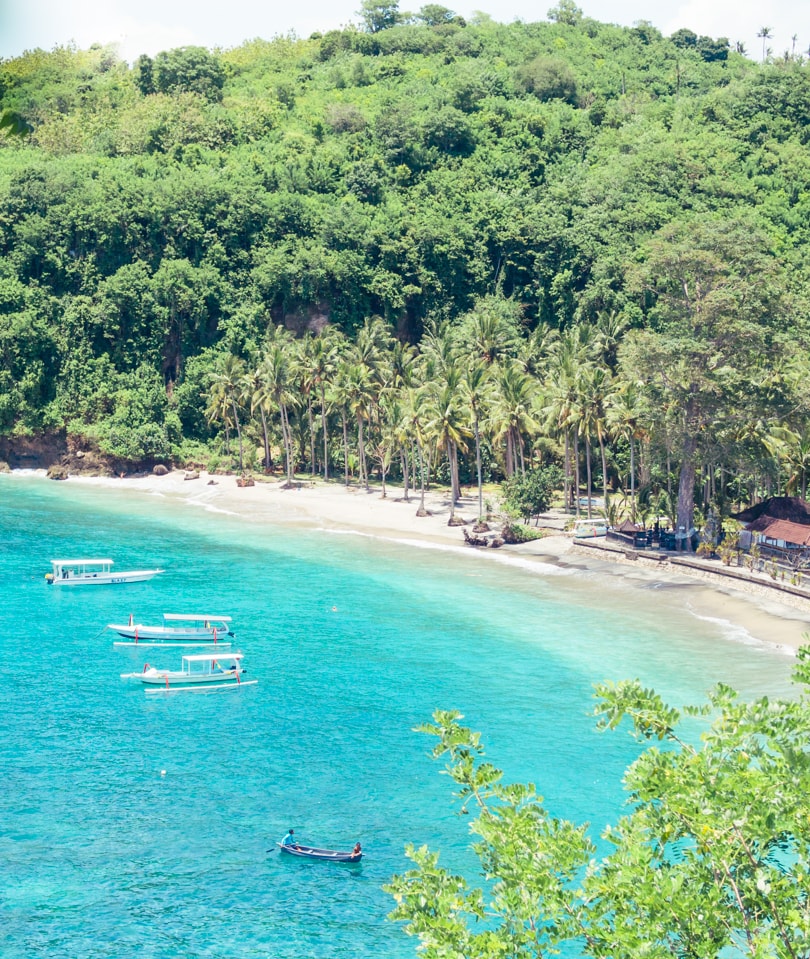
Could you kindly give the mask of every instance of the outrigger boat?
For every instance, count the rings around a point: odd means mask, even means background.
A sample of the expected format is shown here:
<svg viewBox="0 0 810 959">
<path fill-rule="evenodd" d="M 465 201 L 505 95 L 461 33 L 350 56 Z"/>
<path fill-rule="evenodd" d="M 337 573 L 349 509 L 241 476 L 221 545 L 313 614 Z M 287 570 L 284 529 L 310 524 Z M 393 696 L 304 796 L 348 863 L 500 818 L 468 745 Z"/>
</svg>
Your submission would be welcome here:
<svg viewBox="0 0 810 959">
<path fill-rule="evenodd" d="M 53 571 L 44 577 L 50 584 L 58 586 L 106 585 L 145 581 L 165 571 L 161 569 L 135 570 L 116 572 L 112 571 L 113 561 L 107 558 L 101 559 L 61 559 L 51 560 Z"/>
<path fill-rule="evenodd" d="M 257 684 L 258 680 L 246 680 L 242 678 L 245 671 L 241 664 L 243 653 L 215 653 L 213 654 L 195 654 L 183 656 L 181 669 L 177 671 L 164 670 L 152 667 L 147 662 L 141 672 L 121 674 L 121 678 L 137 680 L 144 684 L 146 693 L 171 692 L 202 692 L 228 689 Z"/>
<path fill-rule="evenodd" d="M 351 851 L 346 852 L 299 845 L 292 845 L 276 842 L 282 853 L 298 857 L 336 862 L 353 863 L 359 862 L 362 858 L 362 852 L 355 853 Z"/>
<path fill-rule="evenodd" d="M 230 647 L 233 634 L 231 627 L 231 617 L 200 614 L 183 614 L 165 613 L 163 617 L 163 625 L 148 625 L 135 623 L 132 614 L 127 624 L 108 624 L 107 628 L 122 636 L 124 641 L 115 641 L 115 646 L 160 646 L 169 645 L 182 648 L 205 646 Z"/>
</svg>

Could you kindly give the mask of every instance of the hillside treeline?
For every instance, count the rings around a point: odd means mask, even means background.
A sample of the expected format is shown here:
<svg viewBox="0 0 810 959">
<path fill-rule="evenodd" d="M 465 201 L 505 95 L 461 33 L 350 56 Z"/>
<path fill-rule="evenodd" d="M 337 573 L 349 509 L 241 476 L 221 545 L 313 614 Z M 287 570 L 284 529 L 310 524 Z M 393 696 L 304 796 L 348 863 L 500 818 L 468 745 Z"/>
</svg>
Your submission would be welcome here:
<svg viewBox="0 0 810 959">
<path fill-rule="evenodd" d="M 551 463 L 609 490 L 681 498 L 683 526 L 695 491 L 700 502 L 804 486 L 809 459 L 807 370 L 810 71 L 801 56 L 755 63 L 727 43 L 682 30 L 667 38 L 646 22 L 628 29 L 596 22 L 565 0 L 541 23 L 497 24 L 482 14 L 468 22 L 435 4 L 405 19 L 395 3 L 366 0 L 361 25 L 302 39 L 253 40 L 229 51 L 182 48 L 124 64 L 110 48 L 35 50 L 0 64 L 0 434 L 68 433 L 130 463 L 236 455 L 230 437 L 241 437 L 243 466 L 286 457 L 289 469 L 336 470 L 363 477 L 370 449 L 399 476 L 424 470 L 417 447 L 443 475 L 492 479 Z M 433 411 L 407 423 L 408 390 L 423 393 Z M 274 355 L 284 377 L 260 385 Z M 369 383 L 353 392 L 345 383 L 355 367 Z M 321 352 L 329 361 L 314 373 L 310 355 Z M 481 388 L 460 384 L 480 368 Z"/>
</svg>

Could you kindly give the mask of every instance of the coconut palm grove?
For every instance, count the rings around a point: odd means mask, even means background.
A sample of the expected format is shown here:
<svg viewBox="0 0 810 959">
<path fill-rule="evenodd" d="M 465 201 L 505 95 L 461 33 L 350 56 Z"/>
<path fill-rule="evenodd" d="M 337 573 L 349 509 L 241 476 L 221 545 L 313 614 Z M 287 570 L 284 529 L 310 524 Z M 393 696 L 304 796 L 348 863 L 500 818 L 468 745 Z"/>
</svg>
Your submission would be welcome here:
<svg viewBox="0 0 810 959">
<path fill-rule="evenodd" d="M 735 501 L 806 489 L 808 396 L 808 61 L 794 50 L 756 63 L 737 45 L 682 30 L 667 38 L 646 22 L 629 29 L 597 22 L 564 0 L 542 22 L 499 24 L 482 13 L 467 23 L 447 8 L 429 4 L 412 16 L 377 0 L 363 4 L 361 25 L 309 37 L 250 41 L 232 50 L 176 49 L 122 63 L 111 48 L 34 50 L 0 64 L 0 350 L 0 455 L 12 460 L 18 451 L 91 451 L 118 473 L 164 462 L 246 470 L 273 469 L 364 483 L 372 476 L 415 487 L 432 480 L 458 487 L 554 468 L 564 494 L 587 487 L 607 496 L 613 515 L 667 515 L 687 530 L 714 508 L 722 517 Z"/>
<path fill-rule="evenodd" d="M 687 532 L 768 496 L 806 496 L 810 453 L 810 61 L 794 42 L 784 53 L 757 50 L 683 29 L 667 37 L 645 20 L 628 29 L 590 19 L 570 0 L 561 0 L 541 22 L 500 24 L 483 12 L 468 20 L 435 3 L 406 14 L 394 0 L 363 0 L 358 24 L 324 33 L 250 40 L 233 49 L 177 48 L 125 63 L 112 47 L 36 49 L 0 62 L 0 438 L 1 465 L 65 465 L 117 475 L 174 466 L 361 486 L 395 484 L 416 500 L 429 484 L 478 493 L 479 515 L 498 484 L 531 514 L 554 497 L 574 511 L 600 497 L 610 521 L 665 519 Z M 484 886 L 450 874 L 427 847 L 408 849 L 414 867 L 389 881 L 391 918 L 419 940 L 425 957 L 732 957 L 810 957 L 808 700 L 801 688 L 792 700 L 743 702 L 720 684 L 704 705 L 675 709 L 635 681 L 598 686 L 596 716 L 602 730 L 629 725 L 639 742 L 638 758 L 626 772 L 629 810 L 597 840 L 584 825 L 552 817 L 532 784 L 508 784 L 458 712 L 440 709 L 426 726 L 474 835 Z M 810 661 L 801 649 L 794 678 L 807 689 Z"/>
</svg>

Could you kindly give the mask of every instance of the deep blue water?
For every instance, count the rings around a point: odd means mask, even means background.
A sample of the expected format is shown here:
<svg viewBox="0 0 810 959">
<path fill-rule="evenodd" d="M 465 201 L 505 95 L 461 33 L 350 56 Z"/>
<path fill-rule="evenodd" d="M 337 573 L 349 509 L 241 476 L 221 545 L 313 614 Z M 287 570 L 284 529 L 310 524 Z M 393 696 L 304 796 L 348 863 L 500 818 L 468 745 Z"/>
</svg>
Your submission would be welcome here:
<svg viewBox="0 0 810 959">
<path fill-rule="evenodd" d="M 513 781 L 534 780 L 553 813 L 592 823 L 595 835 L 621 809 L 621 772 L 636 753 L 626 733 L 596 734 L 590 715 L 595 681 L 637 676 L 677 703 L 699 700 L 713 682 L 723 679 L 750 695 L 788 690 L 789 658 L 732 641 L 681 611 L 676 591 L 623 586 L 586 573 L 542 576 L 479 558 L 315 531 L 267 526 L 146 495 L 16 476 L 0 478 L 0 715 L 3 721 L 0 803 L 0 952 L 5 959 L 41 957 L 271 957 L 411 957 L 417 944 L 385 919 L 393 904 L 380 886 L 409 865 L 402 852 L 408 841 L 441 849 L 443 863 L 475 879 L 466 821 L 454 814 L 450 781 L 427 755 L 433 742 L 412 730 L 438 707 L 461 709 L 468 724 L 483 731 L 489 757 Z M 177 667 L 181 652 L 114 649 L 105 624 L 132 614 L 144 622 L 171 611 L 231 614 L 247 669 L 259 685 L 223 694 L 152 696 L 118 676 L 144 664 Z M 160 565 L 168 572 L 149 583 L 70 590 L 45 585 L 51 557 L 111 555 L 120 569 Z M 274 844 L 291 825 L 304 843 L 342 847 L 361 841 L 367 855 L 359 868 L 281 860 Z"/>
</svg>

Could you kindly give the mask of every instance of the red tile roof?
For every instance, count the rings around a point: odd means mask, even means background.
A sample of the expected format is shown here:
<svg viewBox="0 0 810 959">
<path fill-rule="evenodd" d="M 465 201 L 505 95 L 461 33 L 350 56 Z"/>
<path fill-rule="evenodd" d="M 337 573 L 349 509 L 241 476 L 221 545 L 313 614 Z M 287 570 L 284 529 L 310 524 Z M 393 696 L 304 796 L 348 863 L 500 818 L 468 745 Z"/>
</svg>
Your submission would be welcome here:
<svg viewBox="0 0 810 959">
<path fill-rule="evenodd" d="M 761 516 L 758 520 L 750 524 L 749 529 L 753 532 L 759 532 L 769 539 L 774 540 L 779 540 L 796 545 L 810 546 L 810 526 L 765 516 Z"/>
</svg>

